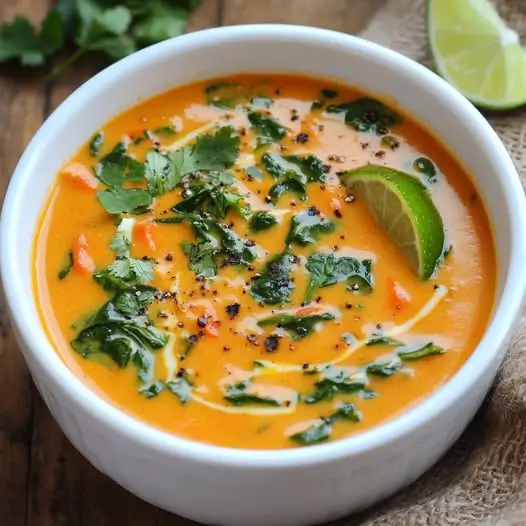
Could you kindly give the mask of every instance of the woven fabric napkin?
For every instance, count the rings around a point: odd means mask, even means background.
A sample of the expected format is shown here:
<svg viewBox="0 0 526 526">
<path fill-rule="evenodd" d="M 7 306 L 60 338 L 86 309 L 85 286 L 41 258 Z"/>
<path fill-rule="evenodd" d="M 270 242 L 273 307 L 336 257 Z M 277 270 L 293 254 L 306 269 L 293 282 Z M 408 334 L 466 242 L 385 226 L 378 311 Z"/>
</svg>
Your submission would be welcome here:
<svg viewBox="0 0 526 526">
<path fill-rule="evenodd" d="M 363 514 L 337 523 L 341 526 L 442 526 L 446 525 L 465 526 L 526 526 L 526 317 L 523 315 L 515 338 L 494 388 L 477 416 L 458 442 L 437 465 L 414 484 L 386 502 Z M 389 0 L 361 36 L 403 53 L 428 66 L 431 64 L 426 43 L 424 0 Z M 526 182 L 526 111 L 516 111 L 511 113 L 486 116 L 508 149 L 519 171 L 524 186 Z M 497 0 L 496 6 L 509 25 L 519 32 L 522 42 L 526 42 L 526 0 Z"/>
</svg>

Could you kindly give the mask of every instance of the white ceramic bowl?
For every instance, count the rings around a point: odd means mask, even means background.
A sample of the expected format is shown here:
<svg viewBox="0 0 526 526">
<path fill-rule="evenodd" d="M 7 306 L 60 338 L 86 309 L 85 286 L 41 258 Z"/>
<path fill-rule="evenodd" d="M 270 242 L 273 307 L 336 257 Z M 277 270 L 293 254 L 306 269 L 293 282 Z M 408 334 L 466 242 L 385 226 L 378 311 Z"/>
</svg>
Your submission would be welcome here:
<svg viewBox="0 0 526 526">
<path fill-rule="evenodd" d="M 318 29 L 278 25 L 227 27 L 194 33 L 148 48 L 106 69 L 75 92 L 49 118 L 27 148 L 11 180 L 1 217 L 1 273 L 14 328 L 34 380 L 52 413 L 75 447 L 97 468 L 140 497 L 160 507 L 201 522 L 233 526 L 302 525 L 321 523 L 374 504 L 416 479 L 449 448 L 473 416 L 489 388 L 506 351 L 512 327 L 517 318 L 526 288 L 526 240 L 522 230 L 526 224 L 526 204 L 516 171 L 503 145 L 478 111 L 444 81 L 420 65 L 392 51 L 354 37 Z M 307 448 L 275 451 L 235 450 L 196 443 L 160 431 L 130 417 L 97 396 L 69 370 L 54 351 L 39 321 L 32 291 L 32 246 L 36 223 L 58 169 L 103 123 L 138 101 L 178 85 L 207 78 L 239 72 L 294 72 L 334 78 L 392 98 L 442 137 L 475 178 L 494 227 L 499 262 L 496 307 L 485 336 L 469 360 L 448 383 L 415 408 L 381 426 L 347 439 Z"/>
</svg>

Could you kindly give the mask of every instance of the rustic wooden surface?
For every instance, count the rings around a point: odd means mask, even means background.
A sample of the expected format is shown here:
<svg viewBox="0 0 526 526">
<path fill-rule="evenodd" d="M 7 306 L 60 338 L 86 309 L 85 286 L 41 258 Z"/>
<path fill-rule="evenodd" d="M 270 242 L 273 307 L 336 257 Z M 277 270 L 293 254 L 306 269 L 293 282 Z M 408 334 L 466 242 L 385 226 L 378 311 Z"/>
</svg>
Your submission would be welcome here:
<svg viewBox="0 0 526 526">
<path fill-rule="evenodd" d="M 70 444 L 53 420 L 33 385 L 5 319 L 3 300 L 0 293 L 0 523 L 9 526 L 131 526 L 139 525 L 158 526 L 190 526 L 191 522 L 171 515 L 144 503 L 118 486 L 91 466 Z M 11 174 L 24 148 L 45 117 L 74 89 L 101 66 L 92 60 L 83 63 L 50 86 L 46 86 L 38 75 L 4 68 L 0 73 L 0 197 L 2 201 Z M 292 23 L 323 27 L 350 33 L 359 33 L 385 0 L 206 0 L 192 18 L 188 31 L 221 25 L 270 22 Z M 9 20 L 18 13 L 38 21 L 54 1 L 50 0 L 0 0 L 0 21 Z"/>
</svg>

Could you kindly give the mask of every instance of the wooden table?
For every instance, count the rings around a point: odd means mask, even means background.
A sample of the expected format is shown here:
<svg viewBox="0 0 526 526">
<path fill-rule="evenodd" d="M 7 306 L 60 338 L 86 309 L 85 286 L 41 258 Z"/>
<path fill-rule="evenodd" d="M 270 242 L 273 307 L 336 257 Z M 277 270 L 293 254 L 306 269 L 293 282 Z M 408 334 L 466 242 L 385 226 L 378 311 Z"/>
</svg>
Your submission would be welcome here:
<svg viewBox="0 0 526 526">
<path fill-rule="evenodd" d="M 71 445 L 56 425 L 33 385 L 5 318 L 3 298 L 0 297 L 0 523 L 9 526 L 166 526 L 170 525 L 189 526 L 191 522 L 171 515 L 144 503 L 118 486 L 92 467 Z M 0 74 L 0 190 L 2 199 L 11 174 L 24 148 L 44 119 L 67 95 L 100 67 L 93 60 L 82 64 L 51 85 L 45 85 L 38 74 L 3 68 Z M 269 22 L 293 23 L 323 27 L 350 33 L 358 33 L 385 0 L 205 0 L 190 22 L 189 30 L 224 25 Z M 0 0 L 0 20 L 9 20 L 17 14 L 23 14 L 38 21 L 52 4 L 52 0 Z"/>
</svg>

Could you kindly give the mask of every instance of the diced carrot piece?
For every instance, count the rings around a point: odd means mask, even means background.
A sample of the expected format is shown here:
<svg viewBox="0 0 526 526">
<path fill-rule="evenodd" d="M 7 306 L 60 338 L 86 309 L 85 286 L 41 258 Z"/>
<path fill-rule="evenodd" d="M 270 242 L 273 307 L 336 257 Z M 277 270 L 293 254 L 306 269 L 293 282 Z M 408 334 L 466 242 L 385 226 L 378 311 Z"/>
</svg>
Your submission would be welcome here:
<svg viewBox="0 0 526 526">
<path fill-rule="evenodd" d="M 321 311 L 320 307 L 314 306 L 310 307 L 304 307 L 297 310 L 296 313 L 297 316 L 306 316 L 318 313 Z"/>
<path fill-rule="evenodd" d="M 396 309 L 400 309 L 411 301 L 411 297 L 405 288 L 404 288 L 397 282 L 391 279 L 390 281 L 391 299 L 391 303 Z"/>
<path fill-rule="evenodd" d="M 142 242 L 146 244 L 152 251 L 156 251 L 157 247 L 154 238 L 154 233 L 156 229 L 156 224 L 152 221 L 143 221 L 145 222 L 136 223 L 135 228 L 135 233 L 138 239 Z"/>
<path fill-rule="evenodd" d="M 95 266 L 94 262 L 92 258 L 88 252 L 88 245 L 86 237 L 84 234 L 80 234 L 75 240 L 73 244 L 73 256 L 74 268 L 77 272 L 86 273 L 95 271 Z"/>
<path fill-rule="evenodd" d="M 62 172 L 67 179 L 73 184 L 83 190 L 95 190 L 99 184 L 99 180 L 93 174 L 88 167 L 80 163 L 72 163 L 64 168 Z"/>
</svg>

